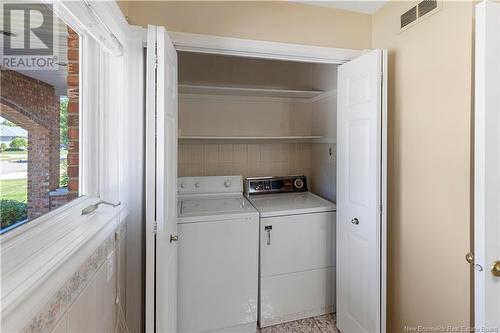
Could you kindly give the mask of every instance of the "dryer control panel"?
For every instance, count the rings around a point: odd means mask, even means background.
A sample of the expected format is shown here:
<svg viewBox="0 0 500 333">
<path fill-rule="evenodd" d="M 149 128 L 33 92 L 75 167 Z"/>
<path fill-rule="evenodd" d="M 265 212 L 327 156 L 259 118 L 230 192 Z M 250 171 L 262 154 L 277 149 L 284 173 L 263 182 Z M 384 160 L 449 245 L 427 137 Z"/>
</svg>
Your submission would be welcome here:
<svg viewBox="0 0 500 333">
<path fill-rule="evenodd" d="M 245 179 L 244 188 L 245 186 L 245 195 L 268 194 L 280 193 L 299 192 L 303 192 L 308 191 L 307 182 L 306 176 L 302 175 L 296 175 L 294 176 L 268 177 L 263 177 L 249 178 Z"/>
</svg>

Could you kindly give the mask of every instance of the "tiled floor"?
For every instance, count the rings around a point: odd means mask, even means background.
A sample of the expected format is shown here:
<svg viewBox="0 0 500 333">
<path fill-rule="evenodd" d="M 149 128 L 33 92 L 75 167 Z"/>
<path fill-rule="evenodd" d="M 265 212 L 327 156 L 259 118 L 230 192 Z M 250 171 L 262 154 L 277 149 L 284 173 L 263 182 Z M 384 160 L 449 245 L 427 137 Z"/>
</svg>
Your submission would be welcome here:
<svg viewBox="0 0 500 333">
<path fill-rule="evenodd" d="M 336 319 L 335 314 L 328 314 L 326 315 L 304 319 L 283 324 L 267 327 L 260 330 L 260 333 L 339 333 L 336 327 Z"/>
</svg>

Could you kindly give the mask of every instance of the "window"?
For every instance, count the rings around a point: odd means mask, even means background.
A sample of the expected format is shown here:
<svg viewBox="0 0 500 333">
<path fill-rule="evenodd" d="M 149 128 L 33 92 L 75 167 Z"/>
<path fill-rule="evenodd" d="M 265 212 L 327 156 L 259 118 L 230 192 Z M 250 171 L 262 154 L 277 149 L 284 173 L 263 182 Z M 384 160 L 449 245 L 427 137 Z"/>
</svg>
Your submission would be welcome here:
<svg viewBox="0 0 500 333">
<path fill-rule="evenodd" d="M 40 3 L 20 3 L 6 2 L 1 4 L 3 21 L 0 37 L 2 45 L 0 68 L 1 72 L 0 103 L 0 216 L 1 224 L 0 233 L 4 233 L 63 205 L 83 194 L 81 190 L 80 125 L 80 60 L 82 37 L 55 14 L 51 5 Z"/>
</svg>

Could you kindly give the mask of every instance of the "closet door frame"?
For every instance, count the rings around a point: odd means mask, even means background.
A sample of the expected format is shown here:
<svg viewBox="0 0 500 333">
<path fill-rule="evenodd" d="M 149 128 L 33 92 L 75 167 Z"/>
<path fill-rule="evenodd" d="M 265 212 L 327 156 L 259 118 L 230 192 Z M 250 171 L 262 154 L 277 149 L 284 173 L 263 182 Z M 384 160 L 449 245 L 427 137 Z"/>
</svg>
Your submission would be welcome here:
<svg viewBox="0 0 500 333">
<path fill-rule="evenodd" d="M 361 50 L 325 47 L 245 39 L 179 32 L 167 32 L 177 52 L 178 51 L 221 55 L 276 60 L 341 65 L 371 51 L 371 49 Z M 381 333 L 386 331 L 386 301 L 387 289 L 386 285 L 387 275 L 386 242 L 387 206 L 387 147 L 386 136 L 382 135 L 382 188 L 381 223 L 382 227 L 381 252 L 381 276 L 380 323 Z M 383 130 L 387 131 L 386 117 L 387 113 L 387 79 L 383 78 L 383 84 L 382 108 L 384 113 Z"/>
</svg>

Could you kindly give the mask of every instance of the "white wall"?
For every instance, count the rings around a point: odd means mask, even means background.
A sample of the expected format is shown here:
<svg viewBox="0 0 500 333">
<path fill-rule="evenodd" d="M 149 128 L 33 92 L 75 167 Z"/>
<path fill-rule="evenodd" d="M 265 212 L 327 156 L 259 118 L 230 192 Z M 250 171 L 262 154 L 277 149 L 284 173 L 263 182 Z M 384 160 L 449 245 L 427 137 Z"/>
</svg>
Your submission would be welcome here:
<svg viewBox="0 0 500 333">
<path fill-rule="evenodd" d="M 337 116 L 336 112 L 337 106 L 336 92 L 337 84 L 337 66 L 333 65 L 315 64 L 313 68 L 313 87 L 328 93 L 321 98 L 312 103 L 311 128 L 312 135 L 324 136 L 326 143 L 317 143 L 312 145 L 311 160 L 315 162 L 312 164 L 311 173 L 312 176 L 310 184 L 311 191 L 330 201 L 336 201 L 336 152 L 337 124 Z"/>
<path fill-rule="evenodd" d="M 125 234 L 122 234 L 120 240 L 120 252 L 117 248 L 109 253 L 106 259 L 97 270 L 89 279 L 86 285 L 81 292 L 75 299 L 56 324 L 52 332 L 57 333 L 68 332 L 66 333 L 81 332 L 114 332 L 117 324 L 118 308 L 115 303 L 117 292 L 117 283 L 120 283 L 120 300 L 125 301 L 125 276 L 126 271 L 125 266 L 126 262 L 125 251 L 125 247 L 126 241 Z M 117 270 L 119 266 L 120 270 L 120 281 L 117 281 L 118 277 Z M 119 325 L 118 333 L 124 331 L 123 326 Z"/>
<path fill-rule="evenodd" d="M 325 143 L 323 144 L 312 144 L 311 155 L 311 169 L 310 190 L 314 193 L 328 200 L 335 202 L 336 200 L 336 144 L 332 143 Z"/>
</svg>

